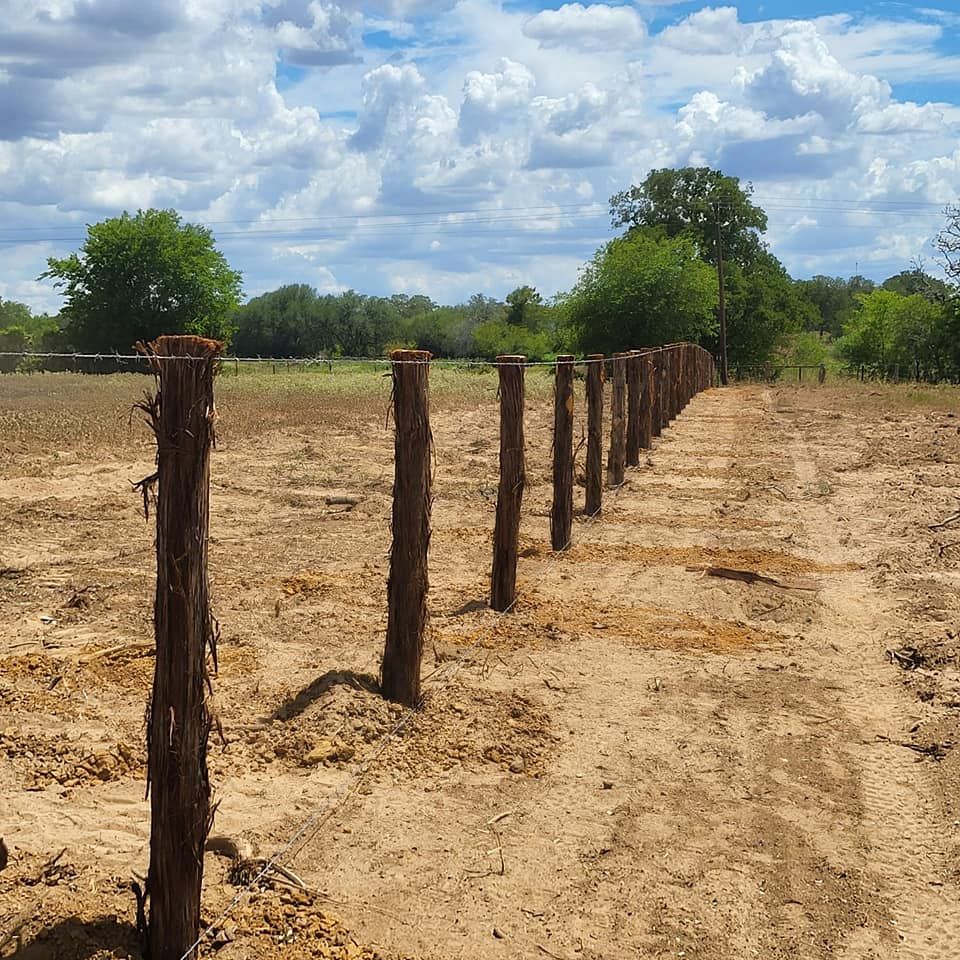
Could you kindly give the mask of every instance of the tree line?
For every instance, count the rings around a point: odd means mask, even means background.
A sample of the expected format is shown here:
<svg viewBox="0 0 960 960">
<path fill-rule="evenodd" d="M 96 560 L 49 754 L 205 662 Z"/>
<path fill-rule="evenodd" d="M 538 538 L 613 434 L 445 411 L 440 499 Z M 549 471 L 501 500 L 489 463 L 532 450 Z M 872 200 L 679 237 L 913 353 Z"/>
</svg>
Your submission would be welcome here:
<svg viewBox="0 0 960 960">
<path fill-rule="evenodd" d="M 531 286 L 519 286 L 499 300 L 479 293 L 460 304 L 440 305 L 421 293 L 374 297 L 357 292 L 321 293 L 306 284 L 290 284 L 241 303 L 241 278 L 217 249 L 209 229 L 182 221 L 174 210 L 146 210 L 93 224 L 81 249 L 64 258 L 51 258 L 44 276 L 64 292 L 64 306 L 58 317 L 34 316 L 23 304 L 0 300 L 0 352 L 128 352 L 134 343 L 163 333 L 196 332 L 226 340 L 236 355 L 285 357 L 378 356 L 394 347 L 418 347 L 444 357 L 492 358 L 501 353 L 522 353 L 533 359 L 548 359 L 562 352 L 606 352 L 688 339 L 718 352 L 719 310 L 722 293 L 730 364 L 754 364 L 777 360 L 817 364 L 829 359 L 877 375 L 960 380 L 960 207 L 947 210 L 947 226 L 938 241 L 949 281 L 932 278 L 919 263 L 878 285 L 860 276 L 794 280 L 764 242 L 767 214 L 752 199 L 752 186 L 710 168 L 652 170 L 644 181 L 610 198 L 612 224 L 623 232 L 598 250 L 582 268 L 571 290 L 546 300 Z"/>
</svg>

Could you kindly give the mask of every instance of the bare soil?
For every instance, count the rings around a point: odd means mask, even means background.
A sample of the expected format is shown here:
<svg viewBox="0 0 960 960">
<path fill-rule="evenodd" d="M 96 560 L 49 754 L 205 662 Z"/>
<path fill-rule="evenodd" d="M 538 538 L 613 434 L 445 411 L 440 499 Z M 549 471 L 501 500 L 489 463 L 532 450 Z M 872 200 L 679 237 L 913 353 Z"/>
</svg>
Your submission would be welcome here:
<svg viewBox="0 0 960 960">
<path fill-rule="evenodd" d="M 498 453 L 495 384 L 487 375 L 437 376 L 432 419 L 437 453 L 425 707 L 411 715 L 378 697 L 376 673 L 384 635 L 392 460 L 388 384 L 379 377 L 222 379 L 220 444 L 213 458 L 211 554 L 213 607 L 223 627 L 214 698 L 223 733 L 210 742 L 218 841 L 207 855 L 203 915 L 214 928 L 203 952 L 225 958 L 621 958 L 932 960 L 960 956 L 960 640 L 957 636 L 960 521 L 930 529 L 960 510 L 960 422 L 955 391 L 918 394 L 905 388 L 741 386 L 698 396 L 594 521 L 576 521 L 573 548 L 560 556 L 549 551 L 550 383 L 531 372 L 519 605 L 504 617 L 485 608 Z M 153 531 L 130 484 L 151 471 L 151 438 L 128 414 L 146 378 L 0 377 L 0 832 L 10 856 L 0 873 L 0 955 L 71 960 L 140 957 L 131 879 L 147 870 L 149 809 L 144 797 L 144 711 L 152 676 Z M 280 851 L 279 862 L 307 887 L 272 871 L 251 885 L 261 860 Z M 717 566 L 770 578 L 751 583 L 710 574 Z"/>
</svg>

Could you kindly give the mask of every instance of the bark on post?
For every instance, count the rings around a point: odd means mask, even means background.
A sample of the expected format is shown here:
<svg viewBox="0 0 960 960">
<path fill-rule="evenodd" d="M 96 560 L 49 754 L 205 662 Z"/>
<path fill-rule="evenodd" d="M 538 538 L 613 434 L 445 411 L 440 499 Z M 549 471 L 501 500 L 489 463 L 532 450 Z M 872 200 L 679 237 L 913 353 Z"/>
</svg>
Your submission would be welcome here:
<svg viewBox="0 0 960 960">
<path fill-rule="evenodd" d="M 574 372 L 574 356 L 562 355 L 557 357 L 555 384 L 555 409 L 553 447 L 553 500 L 551 512 L 551 542 L 553 551 L 562 551 L 569 547 L 572 534 L 574 461 L 573 454 L 573 422 L 574 400 L 573 376 Z"/>
<path fill-rule="evenodd" d="M 642 385 L 641 356 L 639 351 L 634 350 L 627 354 L 626 365 L 627 395 L 626 466 L 638 466 L 640 461 L 639 451 L 641 446 L 641 427 Z"/>
<path fill-rule="evenodd" d="M 640 433 L 639 440 L 641 449 L 649 450 L 652 445 L 653 414 L 655 397 L 654 376 L 654 365 L 650 354 L 642 354 L 640 355 L 641 373 L 641 385 Z"/>
<path fill-rule="evenodd" d="M 150 489 L 156 482 L 156 545 L 157 569 L 154 620 L 156 651 L 154 678 L 147 723 L 148 787 L 151 798 L 150 860 L 146 888 L 149 905 L 146 939 L 151 960 L 178 960 L 191 950 L 200 933 L 200 902 L 205 844 L 212 820 L 206 752 L 213 719 L 209 701 L 208 653 L 216 666 L 216 627 L 210 611 L 207 567 L 210 455 L 214 440 L 214 381 L 223 347 L 222 343 L 194 336 L 163 336 L 150 344 L 137 346 L 147 357 L 157 379 L 158 391 L 138 405 L 147 413 L 157 441 L 157 473 L 139 484 L 146 502 Z"/>
<path fill-rule="evenodd" d="M 392 540 L 388 586 L 388 626 L 381 671 L 381 692 L 385 698 L 412 707 L 420 702 L 420 668 L 427 617 L 428 555 L 431 530 L 432 478 L 431 466 L 432 440 L 429 417 L 429 352 L 417 350 L 396 350 L 391 353 L 395 431 L 395 475 L 393 491 Z"/>
<path fill-rule="evenodd" d="M 663 414 L 662 405 L 662 375 L 661 371 L 662 365 L 663 351 L 658 349 L 651 352 L 650 358 L 652 365 L 651 378 L 651 420 L 652 438 L 660 437 L 662 433 Z"/>
<path fill-rule="evenodd" d="M 588 361 L 586 379 L 587 409 L 587 435 L 585 513 L 588 517 L 598 516 L 602 508 L 602 456 L 604 358 L 604 354 L 592 354 L 587 357 Z"/>
<path fill-rule="evenodd" d="M 613 356 L 612 367 L 611 434 L 607 468 L 607 486 L 617 487 L 623 484 L 625 475 L 626 445 L 626 354 L 618 353 Z"/>
<path fill-rule="evenodd" d="M 520 355 L 505 355 L 497 358 L 499 377 L 500 407 L 500 474 L 493 544 L 493 561 L 490 604 L 493 609 L 506 613 L 512 607 L 516 598 L 516 575 L 518 552 L 518 541 L 523 491 L 525 483 L 523 413 L 524 409 L 524 365 L 527 357 Z"/>
</svg>

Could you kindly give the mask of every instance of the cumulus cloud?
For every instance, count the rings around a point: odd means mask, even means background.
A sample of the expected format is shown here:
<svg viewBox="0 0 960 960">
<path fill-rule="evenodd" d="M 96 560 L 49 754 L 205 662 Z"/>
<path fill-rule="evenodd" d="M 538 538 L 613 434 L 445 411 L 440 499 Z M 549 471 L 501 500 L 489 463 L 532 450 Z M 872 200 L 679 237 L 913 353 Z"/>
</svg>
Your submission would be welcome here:
<svg viewBox="0 0 960 960">
<path fill-rule="evenodd" d="M 666 27 L 659 36 L 659 40 L 668 46 L 687 53 L 728 54 L 742 49 L 751 34 L 750 29 L 740 24 L 736 7 L 728 6 L 719 8 L 708 7 L 689 15 L 677 24 Z"/>
<path fill-rule="evenodd" d="M 495 73 L 472 71 L 465 76 L 459 119 L 459 126 L 462 140 L 466 143 L 474 143 L 482 133 L 495 129 L 516 116 L 530 101 L 536 80 L 530 70 L 524 65 L 502 57 Z"/>
<path fill-rule="evenodd" d="M 813 24 L 798 23 L 779 37 L 779 46 L 764 67 L 752 72 L 740 67 L 735 81 L 749 104 L 778 119 L 814 112 L 830 120 L 842 122 L 850 119 L 852 115 L 883 106 L 891 99 L 891 88 L 888 83 L 868 74 L 857 74 L 845 69 L 831 53 L 826 43 Z"/>
<path fill-rule="evenodd" d="M 578 50 L 597 51 L 635 48 L 643 42 L 646 36 L 645 24 L 636 11 L 628 7 L 613 7 L 600 3 L 585 6 L 579 3 L 571 3 L 554 10 L 544 10 L 527 20 L 523 26 L 523 32 L 526 36 L 536 40 L 544 47 L 570 47 Z"/>
</svg>

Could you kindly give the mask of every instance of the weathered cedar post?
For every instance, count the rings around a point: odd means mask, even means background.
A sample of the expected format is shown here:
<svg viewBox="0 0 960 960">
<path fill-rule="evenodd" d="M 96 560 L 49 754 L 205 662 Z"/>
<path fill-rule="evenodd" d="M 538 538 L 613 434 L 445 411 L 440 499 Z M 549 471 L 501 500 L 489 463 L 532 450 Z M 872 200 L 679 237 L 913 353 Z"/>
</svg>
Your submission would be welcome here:
<svg viewBox="0 0 960 960">
<path fill-rule="evenodd" d="M 493 544 L 493 564 L 491 582 L 490 607 L 501 612 L 507 612 L 514 604 L 516 597 L 516 576 L 521 505 L 525 481 L 523 413 L 524 409 L 524 365 L 527 357 L 520 355 L 505 355 L 497 357 L 500 399 L 500 474 Z"/>
<path fill-rule="evenodd" d="M 158 391 L 139 405 L 148 415 L 157 443 L 157 473 L 139 484 L 145 495 L 156 481 L 156 545 L 157 567 L 154 619 L 156 650 L 154 678 L 147 723 L 148 770 L 147 782 L 151 797 L 150 858 L 146 891 L 150 901 L 146 943 L 152 960 L 178 960 L 190 951 L 200 932 L 200 902 L 205 844 L 212 821 L 206 751 L 213 718 L 207 698 L 209 683 L 207 655 L 216 662 L 216 633 L 210 609 L 207 567 L 208 551 L 210 455 L 214 440 L 214 379 L 224 344 L 195 336 L 162 336 L 151 344 L 139 344 L 157 377 Z"/>
<path fill-rule="evenodd" d="M 654 366 L 650 354 L 642 352 L 640 356 L 642 389 L 641 393 L 640 426 L 639 444 L 642 449 L 649 450 L 652 445 L 652 435 L 654 398 Z"/>
<path fill-rule="evenodd" d="M 427 615 L 428 553 L 431 530 L 432 479 L 431 470 L 432 438 L 429 416 L 429 352 L 418 350 L 396 350 L 391 353 L 395 431 L 395 469 L 392 516 L 392 540 L 388 586 L 388 626 L 381 670 L 381 692 L 385 698 L 413 708 L 420 702 L 420 668 Z"/>
<path fill-rule="evenodd" d="M 669 366 L 670 386 L 669 390 L 670 400 L 670 417 L 671 423 L 678 416 L 679 410 L 679 392 L 678 388 L 679 380 L 679 349 L 678 345 L 674 345 L 669 352 Z"/>
<path fill-rule="evenodd" d="M 585 514 L 589 517 L 599 515 L 602 508 L 602 454 L 604 359 L 604 354 L 592 354 L 587 357 L 586 389 L 587 399 L 587 444 L 586 467 Z"/>
<path fill-rule="evenodd" d="M 611 430 L 607 469 L 607 486 L 617 487 L 623 484 L 625 475 L 626 445 L 626 419 L 625 415 L 626 397 L 626 353 L 615 353 L 612 359 L 612 369 Z"/>
<path fill-rule="evenodd" d="M 562 551 L 569 547 L 572 534 L 574 460 L 573 456 L 574 356 L 562 355 L 557 357 L 555 380 L 555 408 L 553 450 L 553 500 L 551 512 L 551 542 L 553 551 Z"/>
<path fill-rule="evenodd" d="M 664 429 L 669 426 L 671 420 L 670 409 L 670 390 L 669 367 L 670 349 L 666 346 L 662 351 L 660 358 L 660 372 L 661 410 L 661 424 Z"/>
<path fill-rule="evenodd" d="M 685 405 L 685 360 L 686 348 L 684 344 L 679 344 L 676 349 L 676 388 L 677 392 L 676 409 L 676 414 L 679 415 L 682 411 Z"/>
<path fill-rule="evenodd" d="M 660 437 L 662 433 L 663 402 L 662 379 L 662 364 L 663 350 L 659 348 L 649 354 L 652 365 L 651 378 L 651 394 L 652 398 L 651 411 L 652 438 Z"/>
<path fill-rule="evenodd" d="M 661 393 L 662 397 L 661 410 L 661 421 L 664 428 L 668 427 L 672 419 L 671 406 L 670 373 L 670 361 L 672 353 L 672 349 L 668 346 L 663 349 L 661 356 Z"/>
<path fill-rule="evenodd" d="M 640 461 L 639 453 L 640 449 L 642 390 L 641 356 L 639 351 L 634 350 L 628 352 L 626 362 L 626 373 L 628 398 L 627 404 L 626 453 L 626 466 L 638 466 Z"/>
</svg>

